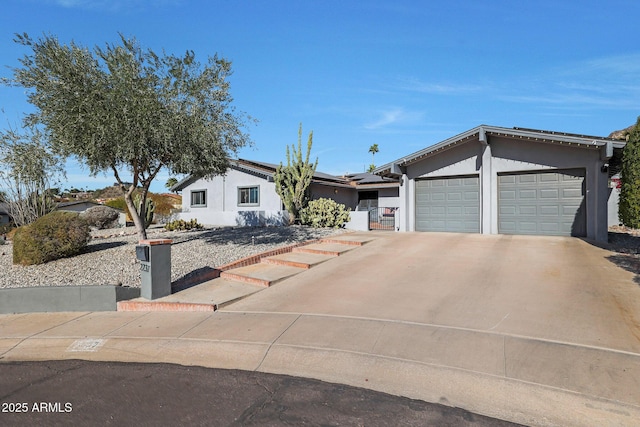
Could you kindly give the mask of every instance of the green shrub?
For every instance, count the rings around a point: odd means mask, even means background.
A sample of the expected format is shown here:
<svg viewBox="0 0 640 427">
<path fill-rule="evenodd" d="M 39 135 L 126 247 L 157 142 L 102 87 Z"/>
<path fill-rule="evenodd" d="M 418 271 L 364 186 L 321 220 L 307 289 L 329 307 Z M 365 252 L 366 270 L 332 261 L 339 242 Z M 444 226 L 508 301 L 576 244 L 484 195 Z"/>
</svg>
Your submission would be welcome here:
<svg viewBox="0 0 640 427">
<path fill-rule="evenodd" d="M 195 229 L 201 229 L 204 227 L 196 221 L 198 220 L 194 218 L 189 221 L 186 221 L 181 219 L 172 221 L 166 224 L 164 228 L 169 231 L 183 231 Z"/>
<path fill-rule="evenodd" d="M 87 222 L 76 213 L 70 212 L 56 211 L 42 217 L 30 224 L 19 228 L 13 238 L 13 262 L 25 265 L 40 264 L 54 260 L 74 256 L 81 252 L 86 246 L 90 239 L 90 230 Z"/>
<path fill-rule="evenodd" d="M 108 206 L 95 206 L 88 209 L 80 215 L 85 219 L 89 226 L 101 229 L 112 228 L 117 226 L 120 213 L 118 210 Z"/>
<path fill-rule="evenodd" d="M 302 224 L 311 226 L 316 228 L 327 227 L 342 228 L 350 219 L 349 209 L 346 209 L 345 205 L 338 203 L 331 199 L 320 198 L 309 202 L 308 206 L 301 211 L 300 216 Z"/>
<path fill-rule="evenodd" d="M 623 150 L 621 174 L 621 190 L 619 204 L 619 219 L 625 226 L 636 229 L 640 228 L 640 117 L 639 116 L 636 124 L 631 130 L 626 145 Z"/>
</svg>

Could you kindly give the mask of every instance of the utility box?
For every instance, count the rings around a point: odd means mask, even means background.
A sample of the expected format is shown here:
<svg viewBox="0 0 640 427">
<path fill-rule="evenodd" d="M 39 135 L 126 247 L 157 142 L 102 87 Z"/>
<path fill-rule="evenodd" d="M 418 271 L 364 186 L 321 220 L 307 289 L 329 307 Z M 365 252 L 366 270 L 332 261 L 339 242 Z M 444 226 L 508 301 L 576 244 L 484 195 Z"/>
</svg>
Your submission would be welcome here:
<svg viewBox="0 0 640 427">
<path fill-rule="evenodd" d="M 147 240 L 141 240 L 136 247 L 136 257 L 140 262 L 141 288 L 141 297 L 151 300 L 167 296 L 171 294 L 171 248 L 172 240 L 168 239 L 149 239 Z"/>
</svg>

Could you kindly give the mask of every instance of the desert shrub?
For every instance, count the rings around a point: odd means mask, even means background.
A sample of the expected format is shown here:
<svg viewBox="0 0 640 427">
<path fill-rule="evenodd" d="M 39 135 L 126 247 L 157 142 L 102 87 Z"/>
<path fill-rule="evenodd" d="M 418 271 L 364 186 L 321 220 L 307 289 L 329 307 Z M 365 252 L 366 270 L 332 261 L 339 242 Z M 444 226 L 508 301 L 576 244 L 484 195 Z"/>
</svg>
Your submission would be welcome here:
<svg viewBox="0 0 640 427">
<path fill-rule="evenodd" d="M 100 229 L 112 228 L 117 226 L 120 213 L 118 210 L 108 206 L 96 206 L 86 210 L 81 216 L 83 218 L 87 221 L 88 225 Z"/>
<path fill-rule="evenodd" d="M 0 235 L 5 235 L 11 232 L 15 227 L 13 224 L 9 223 L 9 224 L 0 225 Z"/>
<path fill-rule="evenodd" d="M 331 199 L 321 198 L 309 202 L 307 207 L 300 212 L 300 216 L 302 224 L 318 228 L 323 227 L 327 227 L 342 228 L 350 219 L 349 211 L 343 204 L 339 204 Z"/>
<path fill-rule="evenodd" d="M 148 197 L 155 202 L 155 217 L 158 222 L 163 223 L 167 223 L 171 221 L 171 216 L 174 209 L 173 203 L 173 199 L 161 194 L 150 193 Z"/>
<path fill-rule="evenodd" d="M 90 230 L 87 222 L 76 213 L 70 212 L 56 211 L 42 217 L 30 224 L 19 228 L 13 238 L 13 262 L 25 265 L 40 264 L 57 259 L 69 257 L 76 255 L 84 249 L 90 239 Z"/>
<path fill-rule="evenodd" d="M 196 221 L 198 220 L 194 218 L 189 221 L 186 221 L 181 219 L 170 222 L 166 224 L 164 228 L 169 231 L 183 231 L 195 229 L 201 229 L 204 227 Z"/>
</svg>

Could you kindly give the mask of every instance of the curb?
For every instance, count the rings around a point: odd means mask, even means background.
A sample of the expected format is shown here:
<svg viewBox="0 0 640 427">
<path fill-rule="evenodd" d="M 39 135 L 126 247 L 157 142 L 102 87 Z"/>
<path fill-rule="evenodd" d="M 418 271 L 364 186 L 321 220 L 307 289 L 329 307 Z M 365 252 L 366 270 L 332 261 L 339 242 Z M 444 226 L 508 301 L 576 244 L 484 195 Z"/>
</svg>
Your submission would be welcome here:
<svg viewBox="0 0 640 427">
<path fill-rule="evenodd" d="M 121 301 L 117 303 L 117 311 L 149 311 L 172 312 L 212 312 L 217 310 L 217 304 L 187 303 L 174 302 L 130 301 Z"/>
</svg>

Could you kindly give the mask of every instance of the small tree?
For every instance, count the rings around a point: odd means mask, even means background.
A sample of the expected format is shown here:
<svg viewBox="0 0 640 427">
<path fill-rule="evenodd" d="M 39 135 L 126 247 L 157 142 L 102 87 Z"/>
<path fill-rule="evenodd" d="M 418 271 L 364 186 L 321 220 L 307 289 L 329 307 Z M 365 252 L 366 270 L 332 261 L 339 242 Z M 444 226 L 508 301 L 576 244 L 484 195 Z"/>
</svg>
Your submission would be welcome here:
<svg viewBox="0 0 640 427">
<path fill-rule="evenodd" d="M 121 37 L 121 44 L 90 50 L 73 42 L 64 46 L 52 35 L 36 41 L 25 34 L 16 36 L 16 42 L 31 49 L 32 53 L 21 59 L 22 68 L 13 69 L 14 78 L 7 83 L 31 89 L 27 99 L 37 110 L 25 118 L 26 123 L 44 124 L 54 150 L 66 156 L 74 156 L 87 166 L 92 175 L 109 171 L 113 173 L 141 239 L 146 239 L 145 212 L 136 212 L 132 196 L 136 189 L 140 188 L 141 206 L 145 206 L 149 187 L 163 167 L 175 174 L 193 174 L 205 177 L 223 173 L 228 169 L 230 153 L 250 143 L 249 136 L 240 130 L 246 125 L 244 114 L 236 113 L 232 106 L 228 78 L 232 71 L 230 62 L 215 55 L 205 66 L 196 61 L 194 51 L 187 51 L 184 56 L 158 55 L 150 50 L 143 50 L 135 40 Z M 130 179 L 121 178 L 123 169 L 130 173 Z"/>
<path fill-rule="evenodd" d="M 24 135 L 12 130 L 0 133 L 0 187 L 4 188 L 4 192 L 0 197 L 8 206 L 10 214 L 16 226 L 22 226 L 31 223 L 54 210 L 56 205 L 53 199 L 54 192 L 51 186 L 58 177 L 64 176 L 61 159 L 53 154 L 47 147 L 45 135 L 35 128 L 26 128 Z"/>
<path fill-rule="evenodd" d="M 637 123 L 631 130 L 625 147 L 623 151 L 621 174 L 621 189 L 619 205 L 619 219 L 625 226 L 638 229 L 640 226 L 640 116 Z"/>
<path fill-rule="evenodd" d="M 297 151 L 294 145 L 291 146 L 291 153 L 288 146 L 286 150 L 287 165 L 283 166 L 282 162 L 277 168 L 274 177 L 276 190 L 289 214 L 289 220 L 290 224 L 297 222 L 301 210 L 307 205 L 309 198 L 308 189 L 317 166 L 318 158 L 312 165 L 309 160 L 313 139 L 313 131 L 309 133 L 306 156 L 303 161 L 301 143 L 302 133 L 302 124 L 300 124 L 298 135 L 298 146 Z"/>
</svg>

